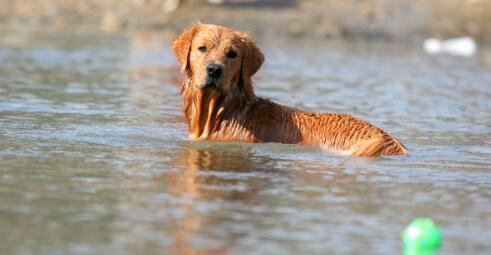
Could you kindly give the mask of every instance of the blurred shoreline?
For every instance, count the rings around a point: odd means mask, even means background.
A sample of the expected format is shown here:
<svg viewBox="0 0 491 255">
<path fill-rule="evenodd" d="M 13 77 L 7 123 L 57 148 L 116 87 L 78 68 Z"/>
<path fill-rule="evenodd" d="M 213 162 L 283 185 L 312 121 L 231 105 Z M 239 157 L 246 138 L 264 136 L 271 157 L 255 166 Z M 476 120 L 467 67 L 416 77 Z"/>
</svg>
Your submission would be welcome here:
<svg viewBox="0 0 491 255">
<path fill-rule="evenodd" d="M 348 0 L 215 0 L 103 0 L 72 1 L 52 0 L 0 0 L 0 25 L 10 27 L 25 27 L 39 29 L 92 29 L 107 32 L 135 31 L 141 29 L 167 30 L 175 34 L 197 21 L 219 24 L 255 33 L 261 36 L 308 38 L 318 40 L 340 39 L 385 41 L 411 43 L 419 43 L 427 37 L 449 38 L 463 36 L 469 36 L 483 44 L 491 44 L 491 1 L 481 0 L 371 0 L 364 1 Z M 209 2 L 221 2 L 216 5 Z"/>
</svg>

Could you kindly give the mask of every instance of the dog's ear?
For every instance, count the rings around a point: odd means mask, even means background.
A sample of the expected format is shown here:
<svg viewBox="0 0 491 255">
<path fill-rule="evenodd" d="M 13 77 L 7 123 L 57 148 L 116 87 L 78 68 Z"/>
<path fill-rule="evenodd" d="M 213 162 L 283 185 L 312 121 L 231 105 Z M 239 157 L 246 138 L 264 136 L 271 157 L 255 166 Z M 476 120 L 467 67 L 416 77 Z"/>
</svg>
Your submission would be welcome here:
<svg viewBox="0 0 491 255">
<path fill-rule="evenodd" d="M 264 55 L 251 39 L 247 35 L 243 35 L 241 39 L 243 46 L 243 56 L 241 70 L 241 84 L 243 87 L 245 93 L 249 96 L 253 96 L 253 90 L 251 78 L 259 69 L 262 65 L 264 61 Z"/>
<path fill-rule="evenodd" d="M 192 27 L 183 33 L 174 40 L 172 46 L 174 55 L 175 55 L 181 67 L 181 71 L 183 74 L 189 71 L 189 56 L 191 48 L 192 40 L 199 28 L 199 24 Z"/>
</svg>

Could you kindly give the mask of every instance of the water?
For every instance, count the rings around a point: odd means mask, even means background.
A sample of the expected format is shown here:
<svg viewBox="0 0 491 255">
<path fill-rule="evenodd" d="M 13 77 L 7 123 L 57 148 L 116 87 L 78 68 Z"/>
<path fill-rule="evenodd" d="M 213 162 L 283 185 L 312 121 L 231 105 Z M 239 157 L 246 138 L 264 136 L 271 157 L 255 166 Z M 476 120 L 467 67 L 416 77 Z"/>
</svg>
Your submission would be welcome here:
<svg viewBox="0 0 491 255">
<path fill-rule="evenodd" d="M 133 35 L 105 35 L 87 32 L 66 33 L 1 30 L 0 38 L 0 254 L 401 254 L 400 232 L 414 217 L 431 216 L 442 229 L 444 242 L 441 254 L 490 254 L 491 243 L 491 55 L 485 51 L 470 59 L 425 56 L 419 49 L 403 46 L 377 44 L 292 41 L 261 38 L 259 44 L 267 56 L 266 64 L 256 78 L 256 92 L 284 104 L 314 111 L 351 113 L 384 128 L 400 138 L 410 150 L 409 155 L 369 159 L 336 156 L 320 150 L 292 145 L 188 142 L 181 109 L 181 99 L 178 95 L 178 68 L 169 48 L 170 34 L 140 32 Z"/>
</svg>

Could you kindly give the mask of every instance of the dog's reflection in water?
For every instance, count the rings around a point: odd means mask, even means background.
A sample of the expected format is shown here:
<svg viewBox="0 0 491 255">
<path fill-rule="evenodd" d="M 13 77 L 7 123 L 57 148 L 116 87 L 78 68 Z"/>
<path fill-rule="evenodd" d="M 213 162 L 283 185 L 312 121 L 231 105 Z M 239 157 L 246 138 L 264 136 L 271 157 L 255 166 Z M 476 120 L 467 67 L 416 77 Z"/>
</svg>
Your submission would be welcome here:
<svg viewBox="0 0 491 255">
<path fill-rule="evenodd" d="M 241 179 L 240 174 L 232 176 L 236 173 L 247 172 L 254 167 L 249 157 L 250 153 L 247 148 L 238 150 L 226 151 L 212 147 L 208 148 L 195 148 L 183 148 L 182 155 L 176 165 L 180 165 L 179 170 L 165 175 L 171 194 L 178 199 L 184 216 L 180 219 L 174 222 L 175 239 L 172 249 L 176 254 L 230 254 L 230 249 L 240 236 L 235 235 L 220 236 L 212 239 L 210 247 L 206 244 L 214 228 L 222 224 L 226 224 L 228 214 L 225 209 L 217 208 L 219 201 L 228 200 L 238 200 L 242 203 L 253 203 L 257 194 L 260 190 L 254 178 Z M 198 211 L 198 206 L 212 205 L 213 213 Z M 230 175 L 224 179 L 223 175 Z"/>
<path fill-rule="evenodd" d="M 177 254 L 231 254 L 240 240 L 254 233 L 235 231 L 229 234 L 222 226 L 240 224 L 231 215 L 244 212 L 237 208 L 223 207 L 224 204 L 234 204 L 248 208 L 244 215 L 248 224 L 261 228 L 263 218 L 252 217 L 254 207 L 270 208 L 271 212 L 285 204 L 297 204 L 299 212 L 306 210 L 324 211 L 329 212 L 329 203 L 324 202 L 327 196 L 336 201 L 344 201 L 348 198 L 360 201 L 357 205 L 346 205 L 346 209 L 361 213 L 365 210 L 378 211 L 373 195 L 377 188 L 370 185 L 372 179 L 378 176 L 377 172 L 364 169 L 376 162 L 370 159 L 359 159 L 347 158 L 341 161 L 329 162 L 291 158 L 297 155 L 282 151 L 284 147 L 274 149 L 274 145 L 269 145 L 269 150 L 281 155 L 272 156 L 261 155 L 253 150 L 254 146 L 243 144 L 205 143 L 191 143 L 184 147 L 175 163 L 177 170 L 165 175 L 169 192 L 178 200 L 183 216 L 173 223 L 174 242 L 171 249 Z M 287 193 L 275 196 L 267 195 L 272 190 L 282 190 Z M 278 220 L 287 220 L 291 215 L 277 214 Z M 308 203 L 304 201 L 320 201 L 317 203 Z M 367 188 L 373 192 L 366 193 Z"/>
</svg>

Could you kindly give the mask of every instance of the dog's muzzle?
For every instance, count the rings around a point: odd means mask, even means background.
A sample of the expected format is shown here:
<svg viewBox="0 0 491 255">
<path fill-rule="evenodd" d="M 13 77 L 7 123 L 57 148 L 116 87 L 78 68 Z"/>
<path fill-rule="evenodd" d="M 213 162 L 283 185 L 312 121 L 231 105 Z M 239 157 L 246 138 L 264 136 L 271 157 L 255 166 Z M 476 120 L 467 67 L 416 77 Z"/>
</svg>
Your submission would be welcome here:
<svg viewBox="0 0 491 255">
<path fill-rule="evenodd" d="M 206 66 L 207 78 L 206 82 L 203 86 L 203 88 L 219 88 L 219 80 L 223 73 L 223 67 L 222 65 L 214 64 L 210 64 Z"/>
</svg>

